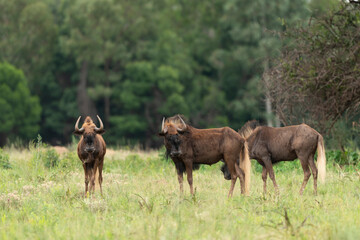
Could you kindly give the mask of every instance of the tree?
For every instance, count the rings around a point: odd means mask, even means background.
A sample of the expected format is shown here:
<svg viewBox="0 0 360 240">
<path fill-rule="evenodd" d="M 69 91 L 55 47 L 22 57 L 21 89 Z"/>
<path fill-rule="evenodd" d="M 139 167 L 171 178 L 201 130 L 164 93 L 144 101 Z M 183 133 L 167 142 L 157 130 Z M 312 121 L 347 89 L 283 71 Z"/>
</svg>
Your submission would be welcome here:
<svg viewBox="0 0 360 240">
<path fill-rule="evenodd" d="M 25 140 L 34 139 L 39 130 L 39 124 L 41 113 L 41 108 L 38 97 L 34 96 L 31 96 L 29 89 L 28 84 L 22 71 L 7 63 L 0 63 L 0 124 L 0 146 L 3 146 L 8 138 L 12 138 L 19 137 Z"/>
<path fill-rule="evenodd" d="M 58 144 L 63 141 L 65 124 L 68 118 L 73 115 L 72 105 L 73 99 L 68 100 L 68 95 L 69 89 L 64 93 L 64 88 L 69 86 L 64 79 L 69 73 L 63 69 L 68 69 L 71 62 L 69 59 L 65 59 L 59 54 L 58 41 L 58 31 L 59 27 L 55 22 L 61 20 L 61 15 L 55 2 L 50 0 L 28 0 L 30 1 L 18 0 L 10 1 L 0 0 L 0 62 L 5 61 L 22 70 L 26 76 L 30 91 L 39 97 L 42 108 L 41 125 L 40 134 L 46 141 Z M 68 136 L 67 141 L 71 139 Z"/>
<path fill-rule="evenodd" d="M 296 1 L 283 0 L 271 1 L 253 0 L 255 1 L 231 0 L 224 5 L 224 12 L 220 21 L 222 41 L 222 48 L 215 51 L 212 56 L 212 62 L 219 72 L 219 79 L 224 90 L 231 107 L 228 114 L 232 122 L 239 122 L 242 124 L 249 119 L 256 119 L 265 120 L 269 126 L 274 125 L 274 118 L 271 105 L 269 99 L 265 97 L 265 105 L 263 101 L 266 89 L 261 87 L 261 79 L 264 71 L 273 65 L 271 60 L 277 56 L 282 43 L 274 32 L 281 32 L 285 30 L 286 24 L 293 25 L 308 16 L 306 8 L 306 1 L 302 0 Z M 266 74 L 263 79 L 267 80 Z"/>
<path fill-rule="evenodd" d="M 345 116 L 353 116 L 358 112 L 360 104 L 360 83 L 359 79 L 360 59 L 360 5 L 343 2 L 341 9 L 312 20 L 308 27 L 289 29 L 285 34 L 295 40 L 283 50 L 283 54 L 276 65 L 271 71 L 271 80 L 267 86 L 271 98 L 282 121 L 286 125 L 304 122 L 318 127 L 321 132 L 331 129 L 338 120 Z"/>
<path fill-rule="evenodd" d="M 252 118 L 263 120 L 267 118 L 263 101 L 264 93 L 259 84 L 265 65 L 263 59 L 271 59 L 281 45 L 270 31 L 284 28 L 284 19 L 289 23 L 304 16 L 305 0 L 279 0 L 270 2 L 237 0 L 194 1 L 190 0 L 73 0 L 18 0 L 10 1 L 0 0 L 0 61 L 6 61 L 23 70 L 29 81 L 30 90 L 39 96 L 42 108 L 41 131 L 44 141 L 56 144 L 69 142 L 75 119 L 79 115 L 101 115 L 109 134 L 108 144 L 137 143 L 152 147 L 159 146 L 160 142 L 156 137 L 162 117 L 179 113 L 187 116 L 191 124 L 201 128 L 216 127 L 227 125 L 237 129 L 246 121 Z"/>
</svg>

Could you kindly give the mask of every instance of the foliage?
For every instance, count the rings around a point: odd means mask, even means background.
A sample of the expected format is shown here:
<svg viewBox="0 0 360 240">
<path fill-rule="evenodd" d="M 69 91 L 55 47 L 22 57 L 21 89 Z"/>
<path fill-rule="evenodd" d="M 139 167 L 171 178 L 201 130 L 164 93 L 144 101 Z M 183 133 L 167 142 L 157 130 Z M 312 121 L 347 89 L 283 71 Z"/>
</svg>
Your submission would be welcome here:
<svg viewBox="0 0 360 240">
<path fill-rule="evenodd" d="M 26 139 L 30 139 L 34 137 L 39 130 L 39 124 L 41 111 L 41 107 L 39 103 L 39 99 L 35 96 L 31 96 L 28 86 L 28 84 L 22 71 L 7 63 L 0 63 L 0 122 L 2 123 L 0 126 L 0 145 L 4 145 L 6 138 L 14 138 L 17 136 Z"/>
<path fill-rule="evenodd" d="M 218 127 L 227 125 L 237 130 L 248 120 L 253 119 L 270 122 L 275 116 L 263 101 L 267 90 L 261 80 L 264 71 L 274 66 L 274 59 L 279 56 L 279 49 L 285 44 L 303 44 L 307 52 L 329 57 L 310 60 L 307 56 L 293 62 L 295 66 L 305 66 L 297 69 L 305 75 L 290 84 L 300 93 L 311 93 L 309 98 L 301 98 L 278 94 L 285 104 L 294 104 L 295 108 L 276 107 L 284 112 L 282 119 L 288 118 L 305 120 L 314 127 L 318 129 L 310 120 L 308 111 L 304 111 L 298 106 L 312 106 L 309 101 L 322 102 L 323 106 L 339 106 L 332 113 L 342 117 L 344 108 L 356 109 L 356 87 L 349 93 L 345 88 L 335 89 L 340 80 L 351 81 L 341 77 L 341 64 L 347 64 L 345 76 L 357 70 L 353 60 L 356 56 L 357 35 L 347 34 L 358 22 L 346 11 L 334 17 L 332 22 L 324 14 L 337 7 L 336 0 L 326 1 L 285 0 L 271 1 L 219 0 L 211 1 L 169 0 L 165 1 L 65 0 L 54 1 L 46 0 L 18 0 L 10 1 L 0 0 L 0 61 L 9 63 L 24 71 L 31 93 L 37 95 L 42 110 L 31 125 L 28 112 L 22 119 L 21 126 L 28 124 L 33 126 L 19 133 L 12 131 L 0 137 L 3 142 L 20 139 L 25 143 L 39 132 L 46 142 L 57 145 L 71 142 L 71 133 L 78 115 L 101 115 L 107 131 L 105 139 L 109 145 L 140 145 L 146 148 L 161 146 L 161 141 L 156 135 L 160 127 L 162 117 L 179 113 L 187 116 L 191 124 L 200 128 Z M 335 66 L 329 73 L 335 77 L 327 82 L 328 88 L 321 88 L 319 94 L 313 94 L 313 84 L 303 84 L 302 79 L 310 79 L 315 73 L 321 81 L 329 78 L 322 77 L 323 66 Z M 0 114 L 3 127 L 8 128 L 13 122 L 10 114 Z M 310 15 L 320 20 L 311 20 L 310 29 L 303 27 L 295 31 L 291 29 L 304 25 Z M 334 32 L 340 36 L 334 48 L 330 45 L 326 48 L 320 47 L 337 40 L 329 31 L 334 27 Z M 34 103 L 32 107 L 13 108 L 39 112 L 38 103 Z M 0 102 L 4 113 L 11 112 L 9 106 Z M 332 118 L 319 113 L 313 120 Z M 291 59 L 284 58 L 283 64 L 291 65 Z M 283 35 L 284 41 L 279 41 L 279 35 Z M 309 40 L 314 46 L 314 51 L 310 48 Z M 346 13 L 350 22 L 346 26 Z M 291 37 L 298 41 L 289 43 Z M 279 83 L 284 89 L 287 83 Z M 281 74 L 270 79 L 278 79 Z"/>
<path fill-rule="evenodd" d="M 45 0 L 18 0 L 10 1 L 0 0 L 0 60 L 8 62 L 22 69 L 26 75 L 32 92 L 39 96 L 42 112 L 40 133 L 46 143 L 57 144 L 70 142 L 74 123 L 79 115 L 100 115 L 108 131 L 105 137 L 109 144 L 140 144 L 145 147 L 158 147 L 161 141 L 156 137 L 162 117 L 179 113 L 186 115 L 194 126 L 201 128 L 229 125 L 235 129 L 251 118 L 263 120 L 267 117 L 263 102 L 264 92 L 259 83 L 264 67 L 264 59 L 275 57 L 281 44 L 271 32 L 284 29 L 284 22 L 291 24 L 308 16 L 306 8 L 307 1 L 301 0 L 294 1 L 282 0 L 273 2 L 234 0 L 197 1 L 179 0 L 160 1 L 68 0 L 53 1 Z"/>
<path fill-rule="evenodd" d="M 50 149 L 46 149 L 43 156 L 43 163 L 46 168 L 50 168 L 57 167 L 59 164 L 60 159 L 59 154 L 57 154 L 55 150 L 51 148 Z"/>
<path fill-rule="evenodd" d="M 11 167 L 9 160 L 9 155 L 5 152 L 4 151 L 4 150 L 0 148 L 0 168 L 6 169 L 10 169 Z"/>
<path fill-rule="evenodd" d="M 61 168 L 66 169 L 70 171 L 76 169 L 79 165 L 80 161 L 78 157 L 76 152 L 74 151 L 70 151 L 60 157 L 58 165 Z"/>
<path fill-rule="evenodd" d="M 341 118 L 345 116 L 351 117 L 357 114 L 360 106 L 360 83 L 358 79 L 359 72 L 360 34 L 360 22 L 359 18 L 360 4 L 343 2 L 340 9 L 334 10 L 329 14 L 313 19 L 307 27 L 293 28 L 286 32 L 286 36 L 290 36 L 295 40 L 291 45 L 284 49 L 278 64 L 271 71 L 271 80 L 267 86 L 270 95 L 276 108 L 277 113 L 285 125 L 300 123 L 305 121 L 323 132 L 331 128 Z"/>
<path fill-rule="evenodd" d="M 333 150 L 331 151 L 327 151 L 326 154 L 327 159 L 329 163 L 335 163 L 341 165 L 341 166 L 346 165 L 359 165 L 360 163 L 360 155 L 358 151 L 352 151 L 344 150 L 346 151 L 337 150 Z"/>
</svg>

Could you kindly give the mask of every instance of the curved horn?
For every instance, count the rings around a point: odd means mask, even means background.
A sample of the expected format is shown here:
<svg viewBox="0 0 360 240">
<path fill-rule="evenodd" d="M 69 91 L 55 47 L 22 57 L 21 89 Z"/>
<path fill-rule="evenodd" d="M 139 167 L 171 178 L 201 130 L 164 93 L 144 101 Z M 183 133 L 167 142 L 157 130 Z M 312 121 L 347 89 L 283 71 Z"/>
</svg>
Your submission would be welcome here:
<svg viewBox="0 0 360 240">
<path fill-rule="evenodd" d="M 164 128 L 165 118 L 164 116 L 162 122 L 161 132 L 163 132 Z"/>
<path fill-rule="evenodd" d="M 84 130 L 84 128 L 79 129 L 78 126 L 79 122 L 81 118 L 81 116 L 79 116 L 76 122 L 75 127 L 75 131 L 79 132 L 83 132 Z"/>
<path fill-rule="evenodd" d="M 165 127 L 165 117 L 163 117 L 162 123 L 161 132 L 165 134 L 167 132 L 168 128 L 169 127 Z"/>
<path fill-rule="evenodd" d="M 95 131 L 100 131 L 104 129 L 103 123 L 100 117 L 97 115 L 98 121 L 99 119 L 100 127 L 101 128 L 97 128 L 95 125 Z"/>
<path fill-rule="evenodd" d="M 178 116 L 180 120 L 184 126 L 182 129 L 178 127 L 177 128 L 178 131 L 184 131 L 186 129 L 187 125 L 186 124 L 180 116 Z"/>
</svg>

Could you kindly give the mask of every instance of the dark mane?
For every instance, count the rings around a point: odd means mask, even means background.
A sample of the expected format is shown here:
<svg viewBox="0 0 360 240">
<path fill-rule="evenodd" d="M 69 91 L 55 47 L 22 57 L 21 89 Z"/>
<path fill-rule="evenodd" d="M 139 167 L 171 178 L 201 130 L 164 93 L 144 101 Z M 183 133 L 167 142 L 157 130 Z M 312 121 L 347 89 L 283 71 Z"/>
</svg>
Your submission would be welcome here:
<svg viewBox="0 0 360 240">
<path fill-rule="evenodd" d="M 252 120 L 245 123 L 245 124 L 239 131 L 238 129 L 238 133 L 244 138 L 246 138 L 251 135 L 252 132 L 259 126 L 261 126 L 259 122 L 256 120 Z"/>
</svg>

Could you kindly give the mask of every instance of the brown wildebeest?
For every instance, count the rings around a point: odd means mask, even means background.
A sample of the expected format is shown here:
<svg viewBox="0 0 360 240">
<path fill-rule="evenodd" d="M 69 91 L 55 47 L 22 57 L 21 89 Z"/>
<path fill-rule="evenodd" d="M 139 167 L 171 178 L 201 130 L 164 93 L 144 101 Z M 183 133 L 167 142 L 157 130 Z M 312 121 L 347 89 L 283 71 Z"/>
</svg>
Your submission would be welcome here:
<svg viewBox="0 0 360 240">
<path fill-rule="evenodd" d="M 106 145 L 104 140 L 101 135 L 105 132 L 103 124 L 99 116 L 97 116 L 100 124 L 99 128 L 95 125 L 91 118 L 92 117 L 87 116 L 81 128 L 79 130 L 78 126 L 81 116 L 77 120 L 75 125 L 75 129 L 74 134 L 82 136 L 78 144 L 77 151 L 79 158 L 82 162 L 85 174 L 85 197 L 87 194 L 89 181 L 90 183 L 90 188 L 89 192 L 91 193 L 95 191 L 95 181 L 97 170 L 98 170 L 98 179 L 100 190 L 102 195 L 102 173 L 104 158 L 106 151 Z"/>
<path fill-rule="evenodd" d="M 166 148 L 167 156 L 170 156 L 174 163 L 177 171 L 180 188 L 180 192 L 183 193 L 183 172 L 186 172 L 191 194 L 194 194 L 193 185 L 192 170 L 197 169 L 200 164 L 212 165 L 222 160 L 227 164 L 232 182 L 228 196 L 232 196 L 234 187 L 238 176 L 240 180 L 242 194 L 248 194 L 250 182 L 250 159 L 245 157 L 249 155 L 246 153 L 247 149 L 244 144 L 245 140 L 235 131 L 228 127 L 209 129 L 197 129 L 185 123 L 181 117 L 178 115 L 167 119 L 163 119 L 161 131 L 159 135 L 164 137 L 164 143 Z"/>
<path fill-rule="evenodd" d="M 323 138 L 317 131 L 305 124 L 276 128 L 264 126 L 259 126 L 258 121 L 248 121 L 239 131 L 240 135 L 244 137 L 248 145 L 248 152 L 250 156 L 250 159 L 256 159 L 263 167 L 262 175 L 263 183 L 263 190 L 266 194 L 266 187 L 267 173 L 269 175 L 277 192 L 278 192 L 278 186 L 276 182 L 272 165 L 281 161 L 292 161 L 299 158 L 304 172 L 304 179 L 299 193 L 302 194 L 307 183 L 311 175 L 309 168 L 311 169 L 314 181 L 314 193 L 317 194 L 317 180 L 318 172 L 321 182 L 325 182 L 326 168 L 326 159 Z M 317 149 L 318 155 L 317 162 L 318 170 L 314 162 L 314 156 Z M 225 165 L 225 172 L 224 170 L 225 179 L 228 174 Z"/>
</svg>

